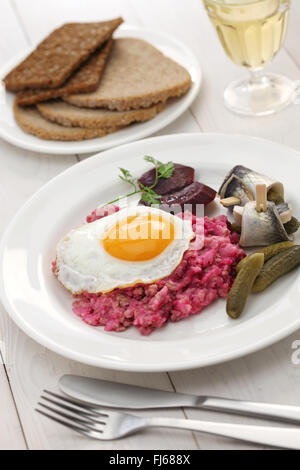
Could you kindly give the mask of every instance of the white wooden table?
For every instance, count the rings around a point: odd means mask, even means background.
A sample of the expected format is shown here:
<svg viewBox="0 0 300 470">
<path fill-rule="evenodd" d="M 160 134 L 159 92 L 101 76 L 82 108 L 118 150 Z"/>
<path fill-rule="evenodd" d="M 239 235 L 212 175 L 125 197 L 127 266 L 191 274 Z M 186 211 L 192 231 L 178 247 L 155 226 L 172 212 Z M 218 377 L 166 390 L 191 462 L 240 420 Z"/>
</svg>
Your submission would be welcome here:
<svg viewBox="0 0 300 470">
<path fill-rule="evenodd" d="M 0 365 L 0 449 L 222 449 L 253 449 L 257 447 L 241 443 L 179 431 L 154 430 L 112 443 L 99 443 L 81 437 L 39 416 L 34 409 L 42 389 L 56 390 L 59 377 L 66 373 L 86 375 L 156 388 L 201 394 L 211 394 L 251 400 L 270 401 L 300 405 L 300 368 L 291 363 L 292 342 L 300 338 L 300 331 L 275 345 L 255 354 L 223 365 L 185 372 L 153 374 L 118 373 L 85 366 L 60 357 L 34 342 L 23 334 L 13 323 L 0 305 Z M 266 138 L 300 149 L 300 134 L 299 129 L 300 107 L 294 106 L 272 117 L 256 119 L 241 118 L 233 115 L 224 108 L 222 101 L 222 92 L 226 83 L 242 72 L 233 65 L 225 55 L 210 24 L 200 0 L 1 0 L 0 31 L 0 66 L 25 47 L 37 42 L 56 26 L 66 21 L 95 21 L 122 15 L 129 24 L 143 26 L 174 35 L 192 49 L 200 61 L 204 74 L 204 82 L 202 90 L 191 109 L 159 134 L 186 132 L 219 132 L 244 134 Z M 18 149 L 0 140 L 0 228 L 2 232 L 19 207 L 38 189 L 51 178 L 81 159 L 77 156 L 63 156 L 41 155 Z M 287 40 L 284 48 L 274 62 L 272 68 L 295 79 L 300 79 L 300 51 L 299 46 L 300 4 L 299 0 L 292 0 L 292 11 Z M 181 409 L 162 413 L 167 416 L 243 422 L 247 419 L 205 412 Z"/>
</svg>

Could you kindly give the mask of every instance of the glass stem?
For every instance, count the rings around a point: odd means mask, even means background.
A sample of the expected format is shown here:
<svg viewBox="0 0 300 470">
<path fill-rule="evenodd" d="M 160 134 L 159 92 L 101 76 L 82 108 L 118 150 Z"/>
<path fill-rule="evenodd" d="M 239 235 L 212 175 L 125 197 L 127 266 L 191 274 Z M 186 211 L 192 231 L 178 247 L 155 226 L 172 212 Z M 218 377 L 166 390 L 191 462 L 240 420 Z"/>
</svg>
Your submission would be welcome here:
<svg viewBox="0 0 300 470">
<path fill-rule="evenodd" d="M 251 83 L 256 84 L 260 84 L 262 81 L 264 76 L 263 73 L 263 68 L 259 68 L 257 69 L 251 69 L 250 71 L 251 79 Z"/>
</svg>

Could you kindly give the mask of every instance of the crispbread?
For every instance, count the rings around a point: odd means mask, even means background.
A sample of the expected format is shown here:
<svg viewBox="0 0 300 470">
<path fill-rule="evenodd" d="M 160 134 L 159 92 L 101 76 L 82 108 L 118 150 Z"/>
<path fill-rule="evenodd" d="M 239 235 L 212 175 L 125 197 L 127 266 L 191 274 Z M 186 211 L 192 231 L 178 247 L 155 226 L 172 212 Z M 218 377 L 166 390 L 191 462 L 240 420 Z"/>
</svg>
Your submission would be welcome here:
<svg viewBox="0 0 300 470">
<path fill-rule="evenodd" d="M 27 58 L 7 75 L 4 80 L 7 89 L 11 91 L 18 91 L 30 88 L 57 88 L 62 85 L 79 66 L 102 44 L 111 37 L 112 33 L 122 22 L 122 18 L 118 18 L 110 21 L 95 23 L 72 23 L 66 24 L 52 32 Z"/>
<path fill-rule="evenodd" d="M 142 122 L 149 120 L 155 117 L 164 107 L 163 103 L 156 104 L 149 108 L 121 112 L 102 109 L 96 109 L 80 108 L 61 101 L 52 101 L 52 102 L 37 104 L 38 109 L 42 116 L 49 120 L 68 127 L 79 127 L 92 129 L 108 127 L 125 126 L 137 121 Z"/>
<path fill-rule="evenodd" d="M 18 94 L 16 99 L 18 104 L 22 106 L 27 106 L 43 102 L 66 95 L 74 93 L 89 92 L 94 91 L 98 87 L 101 75 L 103 71 L 112 46 L 112 39 L 110 39 L 101 49 L 96 51 L 92 55 L 69 79 L 64 86 L 54 89 L 36 89 L 20 91 Z"/>
<path fill-rule="evenodd" d="M 165 102 L 168 98 L 182 95 L 191 87 L 191 77 L 186 69 L 164 55 L 149 43 L 137 38 L 120 38 L 115 40 L 112 50 L 98 88 L 95 92 L 84 94 L 76 94 L 64 97 L 65 102 L 81 107 L 98 108 L 106 108 L 121 111 L 132 109 L 146 108 L 158 102 Z"/>
<path fill-rule="evenodd" d="M 66 141 L 79 141 L 101 137 L 118 130 L 118 127 L 110 128 L 87 129 L 76 127 L 67 128 L 44 119 L 38 111 L 35 106 L 31 107 L 20 107 L 15 102 L 14 109 L 14 113 L 16 120 L 20 126 L 25 132 L 45 140 Z"/>
</svg>

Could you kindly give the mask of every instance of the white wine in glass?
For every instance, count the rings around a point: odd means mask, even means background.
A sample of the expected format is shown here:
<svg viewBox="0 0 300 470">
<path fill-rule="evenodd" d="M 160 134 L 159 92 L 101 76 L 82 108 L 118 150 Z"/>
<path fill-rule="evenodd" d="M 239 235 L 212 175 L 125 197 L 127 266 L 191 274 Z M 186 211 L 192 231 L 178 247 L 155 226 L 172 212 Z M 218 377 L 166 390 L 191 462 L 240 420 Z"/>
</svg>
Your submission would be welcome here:
<svg viewBox="0 0 300 470">
<path fill-rule="evenodd" d="M 234 63 L 249 69 L 250 73 L 248 77 L 235 81 L 228 86 L 224 93 L 225 102 L 228 108 L 241 114 L 254 116 L 271 114 L 287 106 L 292 101 L 295 90 L 294 82 L 283 76 L 264 72 L 265 66 L 269 64 L 280 49 L 285 38 L 290 4 L 290 0 L 203 0 L 209 16 L 217 32 L 221 43 L 225 51 Z"/>
</svg>

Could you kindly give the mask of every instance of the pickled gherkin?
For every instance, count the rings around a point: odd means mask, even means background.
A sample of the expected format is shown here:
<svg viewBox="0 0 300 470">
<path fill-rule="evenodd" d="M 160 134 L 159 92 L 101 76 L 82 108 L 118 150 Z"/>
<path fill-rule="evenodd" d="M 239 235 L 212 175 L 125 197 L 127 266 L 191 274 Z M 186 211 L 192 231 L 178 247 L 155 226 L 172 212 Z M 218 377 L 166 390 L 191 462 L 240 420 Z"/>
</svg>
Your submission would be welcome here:
<svg viewBox="0 0 300 470">
<path fill-rule="evenodd" d="M 260 253 L 264 254 L 264 262 L 266 262 L 274 256 L 294 246 L 293 242 L 287 241 L 288 242 L 283 242 L 277 243 L 261 249 L 260 249 L 254 252 L 256 253 Z M 237 266 L 237 272 L 238 272 L 246 261 L 247 257 L 243 259 L 242 259 Z"/>
<path fill-rule="evenodd" d="M 294 269 L 300 265 L 300 245 L 296 245 L 278 254 L 270 259 L 266 262 L 254 283 L 252 291 L 256 293 L 262 292 L 274 282 L 282 276 L 287 273 Z"/>
<path fill-rule="evenodd" d="M 245 261 L 242 266 L 227 297 L 227 302 L 226 309 L 227 313 L 231 318 L 235 319 L 239 317 L 243 311 L 246 304 L 247 299 L 252 289 L 254 283 L 262 268 L 264 264 L 264 253 L 255 253 L 245 258 Z"/>
</svg>

